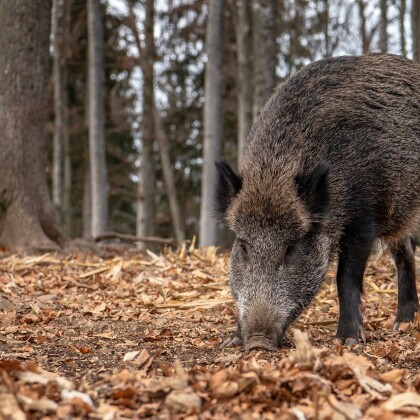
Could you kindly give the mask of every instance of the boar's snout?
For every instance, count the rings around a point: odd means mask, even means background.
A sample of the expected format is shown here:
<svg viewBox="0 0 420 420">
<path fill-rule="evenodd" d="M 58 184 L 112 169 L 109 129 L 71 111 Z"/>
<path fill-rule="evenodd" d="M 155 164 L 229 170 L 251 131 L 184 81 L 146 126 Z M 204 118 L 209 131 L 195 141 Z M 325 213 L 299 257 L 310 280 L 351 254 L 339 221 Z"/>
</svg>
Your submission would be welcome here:
<svg viewBox="0 0 420 420">
<path fill-rule="evenodd" d="M 278 345 L 274 344 L 273 340 L 263 335 L 254 335 L 250 337 L 245 341 L 245 351 L 249 351 L 253 349 L 264 349 L 269 351 L 273 351 L 277 350 L 278 346 Z"/>
<path fill-rule="evenodd" d="M 272 351 L 278 349 L 284 334 L 285 328 L 284 318 L 278 313 L 277 309 L 262 303 L 257 305 L 253 304 L 248 312 L 243 314 L 241 318 L 241 327 L 244 346 L 246 351 L 257 348 L 261 348 Z"/>
</svg>

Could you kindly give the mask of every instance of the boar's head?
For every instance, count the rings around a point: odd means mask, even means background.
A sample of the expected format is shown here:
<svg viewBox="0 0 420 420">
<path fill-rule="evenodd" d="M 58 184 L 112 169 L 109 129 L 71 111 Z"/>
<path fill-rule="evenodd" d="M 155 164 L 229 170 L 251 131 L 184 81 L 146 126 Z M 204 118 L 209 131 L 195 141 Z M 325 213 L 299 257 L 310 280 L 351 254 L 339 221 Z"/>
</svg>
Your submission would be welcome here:
<svg viewBox="0 0 420 420">
<path fill-rule="evenodd" d="M 236 238 L 232 248 L 230 266 L 230 282 L 232 294 L 236 302 L 238 310 L 238 329 L 235 342 L 242 342 L 247 350 L 258 347 L 274 349 L 279 347 L 286 329 L 315 296 L 319 290 L 328 267 L 330 243 L 326 230 L 328 222 L 330 194 L 328 182 L 329 164 L 324 161 L 317 163 L 304 173 L 291 166 L 273 170 L 268 166 L 249 165 L 243 169 L 243 175 L 237 175 L 225 161 L 216 162 L 219 176 L 216 192 L 216 213 L 227 222 L 236 234 Z"/>
</svg>

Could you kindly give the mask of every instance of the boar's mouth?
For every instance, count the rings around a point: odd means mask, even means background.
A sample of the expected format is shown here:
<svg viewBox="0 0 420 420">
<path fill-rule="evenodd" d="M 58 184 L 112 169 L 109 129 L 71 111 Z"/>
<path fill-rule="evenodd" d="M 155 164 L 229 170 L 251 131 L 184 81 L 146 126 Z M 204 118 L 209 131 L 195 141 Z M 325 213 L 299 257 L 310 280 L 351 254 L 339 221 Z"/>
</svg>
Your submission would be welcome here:
<svg viewBox="0 0 420 420">
<path fill-rule="evenodd" d="M 253 335 L 247 338 L 245 342 L 245 350 L 248 351 L 255 349 L 262 349 L 270 351 L 274 351 L 278 349 L 279 345 L 273 340 L 263 335 L 259 334 L 257 335 Z"/>
</svg>

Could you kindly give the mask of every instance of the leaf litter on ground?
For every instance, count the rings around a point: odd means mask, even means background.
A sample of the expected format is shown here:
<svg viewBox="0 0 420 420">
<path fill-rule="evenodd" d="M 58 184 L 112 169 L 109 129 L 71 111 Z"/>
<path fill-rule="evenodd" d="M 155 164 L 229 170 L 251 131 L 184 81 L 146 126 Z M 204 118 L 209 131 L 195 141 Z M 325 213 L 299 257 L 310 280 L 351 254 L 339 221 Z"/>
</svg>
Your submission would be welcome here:
<svg viewBox="0 0 420 420">
<path fill-rule="evenodd" d="M 228 256 L 212 247 L 199 249 L 185 244 L 180 250 L 143 254 L 131 249 L 104 248 L 104 256 L 47 254 L 35 257 L 24 257 L 13 254 L 0 258 L 0 418 L 133 418 L 196 418 L 351 419 L 368 418 L 373 419 L 420 418 L 420 314 L 412 324 L 402 325 L 397 333 L 391 331 L 396 309 L 396 272 L 388 255 L 384 252 L 371 260 L 366 271 L 363 307 L 368 343 L 350 348 L 340 346 L 333 338 L 337 324 L 338 303 L 332 267 L 317 299 L 300 317 L 288 333 L 288 341 L 294 345 L 273 352 L 255 351 L 245 354 L 240 347 L 219 349 L 221 342 L 235 330 L 235 310 L 228 286 Z"/>
</svg>

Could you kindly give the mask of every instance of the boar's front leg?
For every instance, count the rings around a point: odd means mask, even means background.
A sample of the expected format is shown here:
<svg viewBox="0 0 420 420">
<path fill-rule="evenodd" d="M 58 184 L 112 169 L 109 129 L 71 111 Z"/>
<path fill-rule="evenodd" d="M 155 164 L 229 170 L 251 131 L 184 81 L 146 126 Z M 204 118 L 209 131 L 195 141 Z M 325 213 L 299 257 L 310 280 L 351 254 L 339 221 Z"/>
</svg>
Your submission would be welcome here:
<svg viewBox="0 0 420 420">
<path fill-rule="evenodd" d="M 360 309 L 360 301 L 363 288 L 363 277 L 366 265 L 373 242 L 373 238 L 364 238 L 355 236 L 353 231 L 352 234 L 344 235 L 341 243 L 338 267 L 337 272 L 337 285 L 339 301 L 339 322 L 336 336 L 342 345 L 353 345 L 359 342 L 359 339 L 366 343 L 365 331 L 363 327 L 363 321 Z"/>
<path fill-rule="evenodd" d="M 241 331 L 239 320 L 238 319 L 238 323 L 237 330 L 226 339 L 220 346 L 220 348 L 224 348 L 237 345 L 243 345 L 243 341 Z"/>
<path fill-rule="evenodd" d="M 414 320 L 415 311 L 419 311 L 419 301 L 416 286 L 415 267 L 414 248 L 410 237 L 407 237 L 401 244 L 391 249 L 397 269 L 398 277 L 398 304 L 396 318 L 394 324 L 394 331 L 397 331 L 401 322 L 410 322 Z"/>
</svg>

